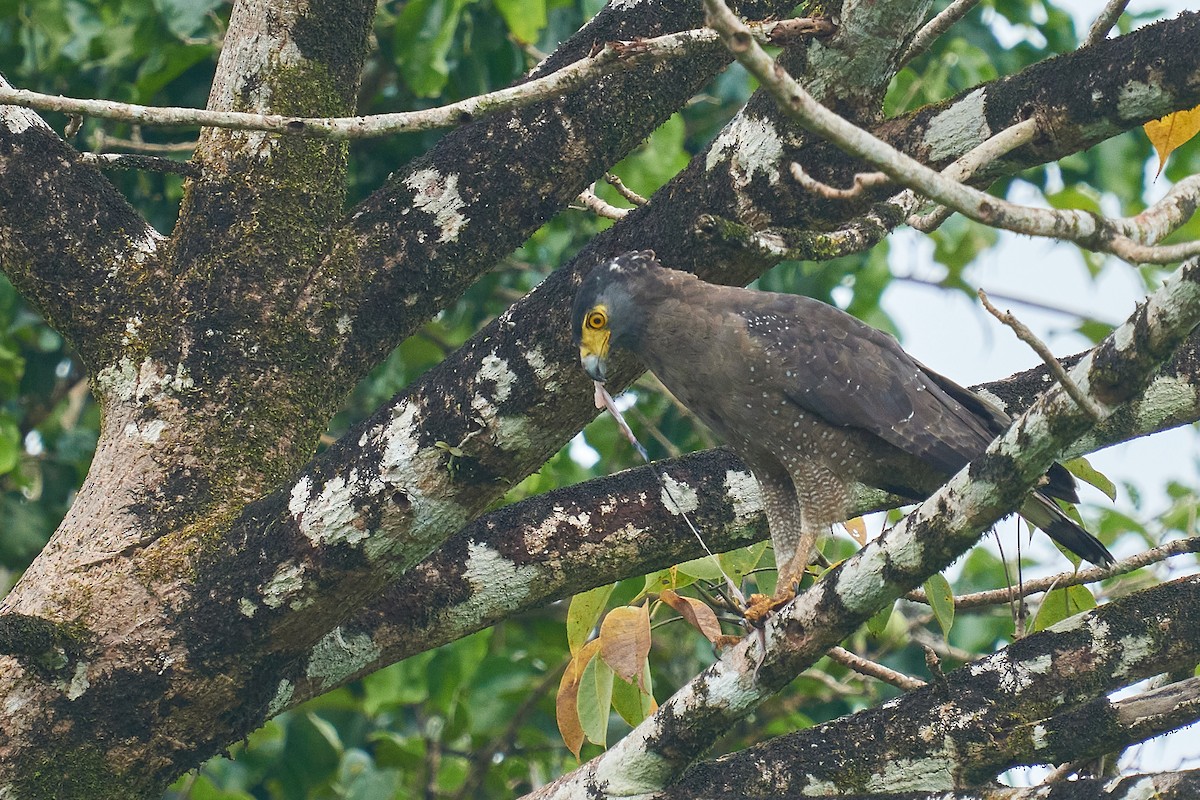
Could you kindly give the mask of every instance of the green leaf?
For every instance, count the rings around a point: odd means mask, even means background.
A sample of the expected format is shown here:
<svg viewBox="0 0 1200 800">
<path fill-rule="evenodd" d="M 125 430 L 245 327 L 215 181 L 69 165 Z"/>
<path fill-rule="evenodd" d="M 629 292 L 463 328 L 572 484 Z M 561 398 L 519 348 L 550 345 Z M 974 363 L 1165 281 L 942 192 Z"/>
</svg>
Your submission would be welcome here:
<svg viewBox="0 0 1200 800">
<path fill-rule="evenodd" d="M 9 473 L 18 465 L 22 448 L 20 431 L 15 421 L 5 414 L 0 414 L 0 476 Z"/>
<path fill-rule="evenodd" d="M 1113 481 L 1097 470 L 1083 457 L 1079 457 L 1061 462 L 1075 477 L 1100 490 L 1112 501 L 1116 501 L 1117 488 Z"/>
<path fill-rule="evenodd" d="M 525 43 L 533 43 L 537 41 L 542 30 L 547 24 L 547 10 L 545 0 L 494 0 L 494 4 L 514 37 Z"/>
<path fill-rule="evenodd" d="M 724 575 L 721 564 L 718 559 L 707 555 L 678 565 L 677 572 L 705 581 L 724 581 Z"/>
<path fill-rule="evenodd" d="M 739 585 L 744 577 L 758 566 L 767 547 L 767 541 L 761 541 L 753 545 L 724 553 L 718 555 L 718 559 L 722 567 L 734 583 Z"/>
<path fill-rule="evenodd" d="M 939 573 L 929 577 L 924 584 L 924 590 L 935 617 L 942 631 L 944 638 L 948 638 L 954 621 L 955 606 L 953 593 L 950 585 L 943 575 Z"/>
<path fill-rule="evenodd" d="M 1096 600 L 1089 589 L 1081 584 L 1051 590 L 1044 598 L 1033 623 L 1032 632 L 1041 631 L 1065 619 L 1096 607 Z"/>
<path fill-rule="evenodd" d="M 210 778 L 202 773 L 198 775 L 193 773 L 181 777 L 172 787 L 176 792 L 181 793 L 186 789 L 186 796 L 191 800 L 254 800 L 253 796 L 245 792 L 225 790 L 215 786 Z M 184 796 L 182 793 L 177 796 Z"/>
<path fill-rule="evenodd" d="M 584 670 L 577 696 L 577 705 L 580 724 L 587 739 L 596 745 L 606 746 L 608 725 L 615 677 L 612 669 L 599 658 L 592 658 Z"/>
<path fill-rule="evenodd" d="M 879 637 L 884 633 L 891 618 L 894 607 L 894 602 L 877 611 L 867 622 L 866 625 L 868 631 L 872 636 Z"/>
<path fill-rule="evenodd" d="M 394 42 L 401 73 L 412 92 L 419 97 L 433 97 L 442 91 L 448 81 L 449 65 L 447 60 L 463 10 L 471 0 L 410 0 L 400 12 L 395 30 Z"/>
<path fill-rule="evenodd" d="M 572 654 L 577 653 L 579 649 L 588 639 L 595 627 L 616 585 L 615 583 L 597 587 L 591 590 L 575 595 L 569 604 L 566 623 L 566 629 L 568 645 Z"/>
<path fill-rule="evenodd" d="M 647 692 L 642 692 L 639 686 L 639 680 L 629 683 L 619 680 L 613 681 L 612 706 L 627 724 L 634 727 L 641 722 L 655 710 L 657 706 L 652 697 L 652 684 L 648 660 L 643 667 L 643 674 L 641 683 L 645 685 Z"/>
<path fill-rule="evenodd" d="M 361 679 L 364 692 L 363 703 L 363 711 L 370 716 L 374 716 L 385 710 L 406 705 L 413 705 L 424 702 L 429 696 L 428 666 L 435 653 L 431 651 L 416 655 L 377 671 Z"/>
</svg>

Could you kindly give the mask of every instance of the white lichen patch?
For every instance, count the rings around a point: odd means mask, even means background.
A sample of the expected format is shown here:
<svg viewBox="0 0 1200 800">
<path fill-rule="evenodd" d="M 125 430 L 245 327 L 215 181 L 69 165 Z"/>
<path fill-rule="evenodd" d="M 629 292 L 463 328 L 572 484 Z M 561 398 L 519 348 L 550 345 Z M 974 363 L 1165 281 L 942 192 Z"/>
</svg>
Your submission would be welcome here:
<svg viewBox="0 0 1200 800">
<path fill-rule="evenodd" d="M 306 669 L 307 676 L 320 682 L 322 689 L 329 688 L 355 672 L 369 665 L 381 655 L 381 651 L 368 635 L 362 633 L 345 636 L 340 625 L 321 639 L 312 649 Z"/>
<path fill-rule="evenodd" d="M 290 494 L 289 505 L 289 512 L 294 518 L 303 512 L 311 494 L 311 479 L 307 476 L 302 476 L 293 487 Z"/>
<path fill-rule="evenodd" d="M 132 399 L 136 390 L 138 371 L 132 360 L 127 357 L 123 357 L 115 364 L 107 366 L 98 371 L 96 378 L 96 386 L 100 394 L 123 402 Z"/>
<path fill-rule="evenodd" d="M 1007 413 L 1010 413 L 1006 402 L 998 396 L 985 389 L 973 389 L 974 393 L 998 408 L 1003 410 Z"/>
<path fill-rule="evenodd" d="M 63 692 L 67 699 L 73 701 L 83 696 L 90 687 L 90 681 L 88 677 L 88 662 L 81 661 L 76 664 L 74 672 L 70 680 L 56 679 L 53 684 Z"/>
<path fill-rule="evenodd" d="M 148 422 L 142 423 L 132 421 L 127 424 L 124 430 L 124 434 L 127 439 L 139 439 L 148 444 L 154 444 L 158 442 L 162 433 L 167 428 L 167 423 L 159 418 Z"/>
<path fill-rule="evenodd" d="M 260 587 L 263 603 L 270 608 L 278 608 L 292 596 L 303 590 L 304 586 L 303 576 L 306 569 L 305 565 L 289 561 L 279 566 L 271 578 Z"/>
<path fill-rule="evenodd" d="M 1152 113 L 1162 106 L 1162 101 L 1166 94 L 1162 85 L 1157 83 L 1145 83 L 1137 81 L 1130 81 L 1121 84 L 1117 91 L 1117 107 L 1118 115 L 1123 119 L 1144 118 L 1147 113 Z"/>
<path fill-rule="evenodd" d="M 660 492 L 660 501 L 671 514 L 678 516 L 696 511 L 699 507 L 699 497 L 694 488 L 687 484 L 678 481 L 668 474 L 662 473 L 662 488 Z"/>
<path fill-rule="evenodd" d="M 1035 750 L 1040 750 L 1045 748 L 1047 744 L 1047 730 L 1042 724 L 1035 724 L 1031 731 L 1031 742 Z"/>
<path fill-rule="evenodd" d="M 413 204 L 415 208 L 432 215 L 439 230 L 439 242 L 444 243 L 457 239 L 459 233 L 467 222 L 466 216 L 462 213 L 467 205 L 457 191 L 458 175 L 443 175 L 433 169 L 426 168 L 413 173 L 404 179 L 404 184 L 414 192 Z"/>
<path fill-rule="evenodd" d="M 370 535 L 355 503 L 358 477 L 357 470 L 351 470 L 349 476 L 332 476 L 314 497 L 310 497 L 307 476 L 301 478 L 293 488 L 289 502 L 289 509 L 300 531 L 317 547 L 341 544 L 357 545 Z"/>
<path fill-rule="evenodd" d="M 178 365 L 173 369 L 166 368 L 157 361 L 147 358 L 137 365 L 127 357 L 123 357 L 115 364 L 99 369 L 96 378 L 96 387 L 102 396 L 121 402 L 135 401 L 139 402 L 159 397 L 168 389 L 176 391 L 190 388 L 194 385 L 184 366 Z"/>
<path fill-rule="evenodd" d="M 465 605 L 493 609 L 498 605 L 504 608 L 515 608 L 529 595 L 533 587 L 541 578 L 541 569 L 532 565 L 517 565 L 494 549 L 482 544 L 472 542 L 468 544 L 467 560 L 464 571 L 464 578 L 475 589 Z"/>
<path fill-rule="evenodd" d="M 1142 430 L 1151 429 L 1159 423 L 1181 411 L 1194 408 L 1198 401 L 1198 388 L 1185 378 L 1177 376 L 1161 376 L 1152 383 L 1136 406 L 1137 427 Z"/>
<path fill-rule="evenodd" d="M 247 618 L 253 617 L 256 612 L 258 607 L 256 603 L 247 598 L 240 598 L 238 602 L 238 608 L 240 613 Z"/>
<path fill-rule="evenodd" d="M 1007 693 L 1015 693 L 1023 691 L 1033 684 L 1034 676 L 1049 674 L 1053 666 L 1053 661 L 1050 655 L 1044 654 L 1017 664 L 1012 663 L 1006 651 L 1002 651 L 985 660 L 969 665 L 971 676 L 994 675 L 1000 688 Z"/>
<path fill-rule="evenodd" d="M 748 520 L 753 516 L 763 512 L 761 493 L 758 484 L 750 472 L 739 470 L 726 470 L 724 483 L 726 494 L 730 499 L 736 518 L 739 522 Z"/>
<path fill-rule="evenodd" d="M 942 791 L 954 787 L 954 776 L 951 768 L 956 761 L 952 758 L 939 754 L 931 757 L 919 759 L 895 759 L 890 762 L 885 774 L 872 776 L 866 783 L 867 793 L 897 792 Z M 947 745 L 953 744 L 947 741 Z M 953 750 L 952 745 L 948 749 Z"/>
<path fill-rule="evenodd" d="M 502 415 L 498 406 L 510 397 L 513 389 L 519 379 L 506 360 L 493 353 L 483 358 L 478 377 L 483 384 L 493 386 L 490 398 L 481 391 L 476 391 L 471 401 L 471 406 L 479 422 L 495 431 L 497 443 L 503 446 L 526 446 L 530 441 L 530 425 L 527 418 L 520 414 Z"/>
<path fill-rule="evenodd" d="M 279 682 L 276 693 L 268 706 L 267 716 L 270 717 L 278 713 L 288 706 L 294 694 L 294 687 L 290 680 L 284 679 Z"/>
<path fill-rule="evenodd" d="M 518 376 L 509 367 L 507 360 L 500 358 L 494 352 L 483 358 L 478 375 L 480 381 L 495 382 L 494 399 L 496 403 L 502 403 L 508 399 L 514 386 L 518 381 Z"/>
<path fill-rule="evenodd" d="M 139 332 L 144 322 L 139 315 L 135 315 L 125 321 L 125 329 L 122 335 L 121 341 L 123 345 L 128 346 L 137 341 L 140 337 Z"/>
<path fill-rule="evenodd" d="M 1113 674 L 1119 678 L 1129 674 L 1152 659 L 1159 651 L 1154 637 L 1148 634 L 1124 636 L 1117 641 L 1120 654 L 1120 659 L 1113 669 Z"/>
<path fill-rule="evenodd" d="M 780 180 L 779 166 L 784 150 L 782 140 L 773 123 L 765 119 L 741 112 L 729 123 L 713 143 L 706 156 L 706 170 L 711 171 L 723 161 L 728 160 L 730 172 L 736 188 L 745 187 L 757 174 L 762 173 L 772 184 Z"/>
<path fill-rule="evenodd" d="M 883 585 L 882 574 L 887 565 L 883 548 L 867 546 L 855 558 L 858 567 L 852 572 L 846 571 L 836 583 L 835 592 L 848 610 L 860 612 L 872 612 L 879 607 Z"/>
<path fill-rule="evenodd" d="M 339 335 L 348 335 L 352 329 L 352 321 L 349 315 L 344 314 L 339 316 L 335 323 L 335 327 Z"/>
<path fill-rule="evenodd" d="M 549 539 L 558 532 L 560 526 L 572 524 L 576 519 L 585 527 L 591 519 L 587 513 L 576 516 L 567 514 L 562 506 L 554 506 L 550 514 L 545 517 L 540 523 L 526 530 L 523 536 L 523 542 L 526 551 L 532 553 L 547 551 Z"/>
<path fill-rule="evenodd" d="M 985 89 L 977 89 L 932 118 L 926 130 L 925 141 L 929 149 L 930 160 L 935 161 L 955 157 L 988 139 L 991 133 L 985 114 L 986 94 Z"/>
<path fill-rule="evenodd" d="M 543 390 L 549 393 L 555 393 L 561 385 L 557 379 L 555 370 L 550 367 L 541 348 L 534 346 L 525 351 L 524 357 L 537 379 Z"/>
</svg>

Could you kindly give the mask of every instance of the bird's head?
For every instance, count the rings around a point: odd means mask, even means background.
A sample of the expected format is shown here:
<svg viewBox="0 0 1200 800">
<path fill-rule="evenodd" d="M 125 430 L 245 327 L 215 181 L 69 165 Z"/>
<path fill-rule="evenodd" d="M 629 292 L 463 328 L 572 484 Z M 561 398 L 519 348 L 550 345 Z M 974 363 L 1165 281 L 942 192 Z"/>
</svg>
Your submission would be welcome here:
<svg viewBox="0 0 1200 800">
<path fill-rule="evenodd" d="M 640 280 L 660 267 L 652 251 L 636 251 L 622 254 L 597 265 L 584 280 L 576 295 L 572 317 L 573 338 L 579 347 L 581 365 L 592 379 L 601 382 L 605 381 L 607 360 L 612 349 L 622 347 L 634 350 L 645 324 L 645 310 L 640 308 L 636 292 Z"/>
</svg>

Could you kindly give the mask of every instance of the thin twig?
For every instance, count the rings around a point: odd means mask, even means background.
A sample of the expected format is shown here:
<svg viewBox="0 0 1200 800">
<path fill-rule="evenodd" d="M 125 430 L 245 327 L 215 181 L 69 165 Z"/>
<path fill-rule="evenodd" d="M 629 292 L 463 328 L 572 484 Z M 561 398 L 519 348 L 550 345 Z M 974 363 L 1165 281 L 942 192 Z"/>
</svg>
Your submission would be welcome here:
<svg viewBox="0 0 1200 800">
<path fill-rule="evenodd" d="M 1109 0 L 1090 28 L 1083 43 L 1084 47 L 1092 46 L 1103 41 L 1124 12 L 1129 0 Z"/>
<path fill-rule="evenodd" d="M 1161 217 L 1152 231 L 1145 214 L 1126 219 L 1111 219 L 1080 210 L 1039 209 L 1012 203 L 947 178 L 821 105 L 759 46 L 747 28 L 721 0 L 704 0 L 710 25 L 719 30 L 729 50 L 776 100 L 789 118 L 816 135 L 831 140 L 850 155 L 867 161 L 895 180 L 979 222 L 1020 233 L 1071 241 L 1091 250 L 1111 253 L 1134 263 L 1172 263 L 1200 253 L 1200 239 L 1176 245 L 1152 246 L 1142 242 L 1159 240 L 1164 221 L 1176 227 L 1187 220 L 1200 204 L 1200 175 L 1189 176 L 1175 185 L 1153 213 Z"/>
<path fill-rule="evenodd" d="M 894 229 L 896 223 L 888 218 L 905 219 L 913 227 L 924 230 L 922 221 L 940 214 L 948 216 L 954 211 L 941 207 L 925 217 L 911 216 L 926 200 L 911 189 L 906 189 L 875 207 L 853 222 L 837 230 L 828 232 L 798 231 L 775 229 L 753 231 L 739 224 L 705 215 L 698 221 L 698 234 L 718 235 L 724 230 L 738 230 L 737 242 L 767 258 L 778 260 L 800 260 L 827 259 L 861 252 L 873 246 Z M 1035 120 L 1027 120 L 1004 129 L 980 144 L 943 169 L 942 174 L 956 181 L 965 180 L 1006 153 L 1030 141 L 1036 133 L 1037 127 Z M 933 227 L 942 223 L 940 219 Z"/>
<path fill-rule="evenodd" d="M 990 165 L 1013 150 L 1030 142 L 1037 135 L 1038 125 L 1036 119 L 1031 118 L 1011 126 L 993 135 L 942 171 L 942 176 L 957 182 L 965 182 L 986 166 Z M 940 226 L 955 211 L 943 205 L 922 216 L 915 215 L 908 218 L 908 224 L 915 229 L 928 233 Z"/>
<path fill-rule="evenodd" d="M 69 98 L 0 85 L 0 105 L 12 105 L 43 111 L 51 111 L 156 126 L 212 127 L 341 140 L 383 136 L 401 132 L 427 131 L 461 125 L 483 115 L 519 108 L 560 95 L 641 60 L 677 57 L 718 40 L 718 34 L 705 28 L 632 41 L 606 43 L 598 52 L 544 76 L 517 85 L 435 108 L 368 116 L 328 118 L 269 115 L 175 107 L 155 107 L 104 100 Z M 767 43 L 779 26 L 790 36 L 798 29 L 798 20 L 754 24 L 752 35 Z M 833 30 L 829 20 L 805 20 L 816 36 Z"/>
<path fill-rule="evenodd" d="M 1078 761 L 1061 764 L 1044 777 L 1040 783 L 1043 786 L 1062 781 L 1080 770 L 1085 761 Z"/>
<path fill-rule="evenodd" d="M 978 289 L 977 294 L 985 309 L 1005 325 L 1011 328 L 1019 339 L 1031 347 L 1042 359 L 1056 380 L 1073 400 L 1090 416 L 1098 422 L 1103 418 L 1103 412 L 1072 380 L 1057 358 L 1043 342 L 1025 325 L 1010 312 L 1002 312 L 991 303 L 983 289 Z"/>
<path fill-rule="evenodd" d="M 1016 304 L 1040 311 L 1060 315 L 1090 322 L 1094 322 L 1112 327 L 1116 324 L 1105 320 L 1099 319 L 1084 312 L 1003 292 L 989 291 L 988 296 L 993 299 L 1008 303 Z M 891 280 L 946 291 L 960 291 L 954 287 L 937 280 L 920 278 L 913 275 L 893 275 Z"/>
<path fill-rule="evenodd" d="M 920 688 L 926 685 L 924 681 L 904 674 L 851 652 L 839 646 L 835 646 L 828 651 L 829 657 L 836 662 L 856 672 L 879 680 L 906 691 Z"/>
<path fill-rule="evenodd" d="M 658 429 L 658 426 L 654 424 L 635 406 L 630 408 L 628 412 L 630 416 L 637 420 L 653 439 L 655 439 L 671 458 L 677 458 L 683 455 L 683 451 Z"/>
<path fill-rule="evenodd" d="M 80 153 L 80 161 L 108 170 L 138 170 L 182 175 L 186 177 L 199 177 L 202 173 L 200 167 L 195 163 L 137 154 L 99 153 Z"/>
<path fill-rule="evenodd" d="M 955 609 L 963 609 L 997 605 L 1011 602 L 1017 598 L 1046 591 L 1052 587 L 1065 587 L 1090 583 L 1128 573 L 1175 556 L 1200 552 L 1200 537 L 1192 537 L 1184 539 L 1178 539 L 1142 552 L 1123 560 L 1108 568 L 1090 567 L 1027 581 L 1020 587 L 984 591 L 955 597 Z M 924 604 L 929 604 L 923 590 L 915 590 L 905 595 L 905 599 Z"/>
<path fill-rule="evenodd" d="M 630 209 L 623 209 L 608 203 L 598 196 L 595 192 L 593 183 L 578 196 L 576 200 L 584 210 L 590 211 L 598 216 L 614 220 L 620 220 L 629 213 Z"/>
<path fill-rule="evenodd" d="M 822 182 L 808 175 L 798 163 L 792 162 L 790 169 L 791 175 L 805 190 L 831 200 L 848 200 L 859 196 L 867 189 L 891 183 L 891 179 L 882 172 L 860 173 L 856 174 L 850 187 L 843 189 L 836 188 Z"/>
<path fill-rule="evenodd" d="M 934 41 L 978 4 L 979 0 L 955 0 L 950 5 L 918 30 L 908 48 L 899 61 L 901 67 L 905 65 L 926 51 Z"/>
<path fill-rule="evenodd" d="M 650 201 L 631 189 L 624 184 L 620 177 L 612 173 L 605 173 L 604 180 L 610 185 L 627 201 L 636 206 L 645 205 Z"/>
<path fill-rule="evenodd" d="M 92 147 L 95 152 L 103 152 L 110 149 L 120 149 L 134 152 L 163 154 L 168 153 L 190 152 L 198 146 L 196 141 L 161 143 L 145 142 L 138 137 L 127 139 L 109 136 L 102 130 L 97 130 L 92 137 Z"/>
</svg>

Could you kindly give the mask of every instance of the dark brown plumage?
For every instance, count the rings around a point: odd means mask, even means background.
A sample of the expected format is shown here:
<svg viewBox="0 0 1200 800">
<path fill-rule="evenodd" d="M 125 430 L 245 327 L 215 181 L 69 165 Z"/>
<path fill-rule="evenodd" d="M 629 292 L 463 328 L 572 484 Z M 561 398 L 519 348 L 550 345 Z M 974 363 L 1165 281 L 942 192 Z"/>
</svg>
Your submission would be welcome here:
<svg viewBox="0 0 1200 800">
<path fill-rule="evenodd" d="M 631 350 L 687 406 L 742 457 L 760 484 L 784 588 L 798 580 L 819 534 L 848 516 L 848 487 L 856 481 L 914 499 L 924 499 L 978 454 L 1008 425 L 1010 417 L 984 399 L 927 368 L 908 355 L 893 338 L 835 308 L 809 298 L 708 284 L 688 273 L 662 268 L 650 252 L 626 253 L 597 266 L 585 280 L 576 297 L 572 324 L 584 367 L 594 379 L 604 380 L 604 363 L 611 347 Z M 1057 463 L 1019 512 L 1069 550 L 1096 564 L 1112 563 L 1112 556 L 1096 538 L 1070 520 L 1050 497 L 1077 502 L 1073 477 Z"/>
</svg>

